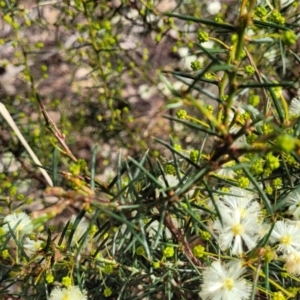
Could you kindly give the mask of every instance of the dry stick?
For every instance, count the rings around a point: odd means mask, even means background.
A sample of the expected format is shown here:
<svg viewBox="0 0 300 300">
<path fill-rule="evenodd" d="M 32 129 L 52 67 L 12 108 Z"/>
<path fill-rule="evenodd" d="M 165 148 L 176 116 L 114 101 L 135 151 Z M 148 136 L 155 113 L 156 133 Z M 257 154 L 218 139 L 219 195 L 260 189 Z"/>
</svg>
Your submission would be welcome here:
<svg viewBox="0 0 300 300">
<path fill-rule="evenodd" d="M 80 202 L 87 207 L 94 201 L 99 205 L 106 207 L 110 207 L 114 209 L 121 209 L 121 205 L 117 202 L 111 202 L 110 200 L 90 195 L 79 194 L 78 191 L 66 190 L 59 187 L 47 188 L 45 195 L 48 196 L 55 196 L 60 200 L 54 205 L 38 211 L 33 211 L 30 216 L 34 219 L 42 215 L 54 216 L 60 214 L 63 210 L 77 202 Z"/>
<path fill-rule="evenodd" d="M 22 144 L 27 151 L 31 158 L 33 159 L 34 163 L 38 165 L 38 166 L 42 166 L 41 162 L 39 160 L 28 144 L 12 118 L 10 114 L 3 103 L 0 102 L 0 112 L 1 114 L 12 129 L 15 133 Z M 45 178 L 47 182 L 50 186 L 54 186 L 52 180 L 46 171 L 46 170 L 41 167 L 39 167 L 40 170 L 42 174 Z"/>
<path fill-rule="evenodd" d="M 203 266 L 202 262 L 197 259 L 194 255 L 190 246 L 186 239 L 185 235 L 182 233 L 181 229 L 176 227 L 176 226 L 172 220 L 170 213 L 166 212 L 164 223 L 166 226 L 170 231 L 177 241 L 177 242 L 182 243 L 184 252 L 197 267 L 203 267 Z"/>
<path fill-rule="evenodd" d="M 59 131 L 59 130 L 54 122 L 49 115 L 44 106 L 41 102 L 42 101 L 38 100 L 39 105 L 45 120 L 47 128 L 51 131 L 56 138 L 63 147 L 65 151 L 64 153 L 74 162 L 76 163 L 78 161 L 77 159 L 73 154 L 67 145 L 65 141 L 65 135 Z M 105 185 L 98 181 L 99 180 L 94 179 L 97 184 L 101 187 L 102 191 L 103 191 L 109 194 L 109 191 Z M 90 180 L 90 176 L 86 175 L 84 177 L 85 180 Z"/>
<path fill-rule="evenodd" d="M 46 122 L 46 125 L 63 147 L 65 149 L 66 153 L 66 154 L 72 161 L 77 162 L 77 158 L 73 155 L 71 151 L 67 145 L 65 141 L 65 135 L 61 133 L 58 129 L 56 125 L 51 118 L 45 108 L 43 104 L 39 101 L 39 105 L 41 109 L 43 115 Z"/>
</svg>

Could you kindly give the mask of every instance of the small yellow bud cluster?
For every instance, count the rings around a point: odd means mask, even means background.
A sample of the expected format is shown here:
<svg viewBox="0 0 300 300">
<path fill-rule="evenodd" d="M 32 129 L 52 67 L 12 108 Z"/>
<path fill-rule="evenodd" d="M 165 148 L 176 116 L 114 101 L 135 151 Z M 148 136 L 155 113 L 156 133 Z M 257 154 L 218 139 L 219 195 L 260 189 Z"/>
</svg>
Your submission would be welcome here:
<svg viewBox="0 0 300 300">
<path fill-rule="evenodd" d="M 194 247 L 192 251 L 195 257 L 200 258 L 204 256 L 205 248 L 203 246 L 199 245 L 198 245 Z"/>
<path fill-rule="evenodd" d="M 198 31 L 198 41 L 201 43 L 207 42 L 209 39 L 209 34 L 207 32 L 203 31 Z"/>
<path fill-rule="evenodd" d="M 187 115 L 187 114 L 186 110 L 180 110 L 176 112 L 176 115 L 178 118 L 183 120 L 186 119 Z"/>
<path fill-rule="evenodd" d="M 169 258 L 174 256 L 174 248 L 170 246 L 168 246 L 164 248 L 163 253 L 164 257 Z"/>
</svg>

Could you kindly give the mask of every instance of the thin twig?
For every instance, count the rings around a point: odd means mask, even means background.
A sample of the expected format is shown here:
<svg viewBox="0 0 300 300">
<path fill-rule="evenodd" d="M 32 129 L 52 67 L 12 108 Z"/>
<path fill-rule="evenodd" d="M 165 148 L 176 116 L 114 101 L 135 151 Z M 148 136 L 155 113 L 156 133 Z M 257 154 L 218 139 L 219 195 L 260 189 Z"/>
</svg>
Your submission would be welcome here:
<svg viewBox="0 0 300 300">
<path fill-rule="evenodd" d="M 176 241 L 182 244 L 183 245 L 183 249 L 185 253 L 190 259 L 197 267 L 203 267 L 203 264 L 195 257 L 189 244 L 186 239 L 184 234 L 182 233 L 181 229 L 177 228 L 172 220 L 170 213 L 166 212 L 165 218 L 164 220 L 165 226 L 169 229 Z"/>
</svg>

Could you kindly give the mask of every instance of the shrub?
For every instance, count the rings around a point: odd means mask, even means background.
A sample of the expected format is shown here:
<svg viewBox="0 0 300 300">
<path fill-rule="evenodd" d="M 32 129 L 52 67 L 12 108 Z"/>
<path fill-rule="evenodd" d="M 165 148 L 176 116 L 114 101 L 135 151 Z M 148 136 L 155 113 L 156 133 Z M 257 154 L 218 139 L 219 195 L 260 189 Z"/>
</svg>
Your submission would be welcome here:
<svg viewBox="0 0 300 300">
<path fill-rule="evenodd" d="M 89 93 L 89 100 L 102 105 L 110 126 L 127 126 L 113 100 L 126 83 L 116 80 L 122 70 L 115 72 L 122 57 L 131 53 L 121 48 L 114 30 L 127 30 L 125 21 L 114 23 L 108 20 L 116 14 L 120 17 L 129 11 L 134 21 L 152 34 L 152 39 L 159 44 L 169 34 L 173 52 L 180 58 L 180 66 L 175 70 L 160 70 L 159 77 L 167 89 L 160 86 L 167 99 L 164 108 L 170 112 L 165 118 L 170 121 L 170 139 L 156 138 L 156 142 L 167 149 L 142 153 L 140 146 L 135 151 L 140 153 L 139 157 L 123 159 L 121 151 L 116 158 L 116 175 L 103 181 L 98 178 L 97 153 L 101 146 L 94 146 L 89 160 L 78 158 L 68 145 L 68 139 L 81 131 L 85 119 L 73 119 L 74 127 L 69 123 L 67 132 L 62 132 L 52 119 L 35 83 L 26 49 L 22 48 L 26 67 L 23 74 L 30 84 L 30 105 L 37 104 L 40 112 L 37 123 L 30 118 L 23 120 L 27 128 L 35 127 L 39 134 L 27 133 L 27 141 L 37 138 L 36 152 L 52 175 L 53 186 L 48 187 L 40 194 L 35 178 L 45 186 L 45 181 L 39 177 L 39 169 L 33 172 L 16 139 L 1 138 L 5 143 L 1 187 L 2 191 L 1 264 L 1 295 L 25 299 L 146 299 L 284 299 L 296 298 L 299 290 L 298 276 L 300 272 L 299 185 L 300 144 L 299 139 L 299 98 L 295 91 L 299 89 L 291 71 L 300 61 L 297 51 L 297 34 L 299 27 L 298 2 L 261 2 L 258 6 L 252 1 L 244 1 L 230 7 L 216 2 L 200 5 L 193 1 L 188 4 L 177 3 L 172 12 L 160 12 L 159 4 L 139 2 L 120 2 L 118 7 L 110 10 L 107 2 L 75 1 L 68 5 L 63 4 L 62 20 L 66 23 L 73 21 L 78 34 L 77 43 L 70 51 L 64 48 L 66 57 L 77 61 L 78 66 L 89 65 L 91 74 L 95 75 L 91 88 L 98 87 L 99 103 Z M 18 5 L 3 1 L 5 22 L 17 33 L 21 30 L 16 18 L 27 18 Z M 137 66 L 133 57 L 129 56 L 128 68 L 153 83 L 151 65 Z M 93 113 L 93 106 L 80 103 L 75 111 L 80 114 L 81 107 Z M 83 43 L 87 50 L 76 57 L 76 52 Z M 62 213 L 71 208 L 74 216 L 65 218 Z M 41 49 L 44 45 L 40 40 L 34 47 Z M 143 61 L 148 61 L 147 51 L 143 51 Z M 51 133 L 41 134 L 47 127 Z M 54 145 L 55 151 L 45 151 Z"/>
</svg>

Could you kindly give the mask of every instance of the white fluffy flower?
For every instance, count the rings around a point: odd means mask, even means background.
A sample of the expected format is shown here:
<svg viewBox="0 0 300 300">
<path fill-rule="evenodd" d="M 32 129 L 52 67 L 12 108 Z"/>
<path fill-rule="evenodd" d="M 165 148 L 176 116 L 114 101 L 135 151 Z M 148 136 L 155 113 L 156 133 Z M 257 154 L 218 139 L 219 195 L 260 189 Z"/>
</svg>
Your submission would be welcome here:
<svg viewBox="0 0 300 300">
<path fill-rule="evenodd" d="M 193 70 L 191 66 L 192 62 L 199 61 L 200 65 L 203 65 L 204 60 L 203 57 L 198 57 L 195 55 L 188 55 L 190 56 L 183 57 L 180 62 L 181 65 L 183 69 L 191 71 Z"/>
<path fill-rule="evenodd" d="M 293 252 L 291 253 L 285 257 L 286 261 L 285 265 L 284 266 L 288 273 L 295 275 L 300 275 L 300 253 L 298 252 Z"/>
<path fill-rule="evenodd" d="M 248 250 L 253 249 L 257 244 L 259 237 L 259 224 L 256 224 L 251 216 L 248 215 L 247 217 L 243 218 L 244 214 L 238 210 L 236 210 L 231 213 L 225 212 L 221 212 L 223 224 L 218 220 L 213 224 L 213 228 L 219 236 L 219 243 L 221 250 L 225 251 L 227 249 L 232 248 L 232 255 L 240 255 L 244 253 L 243 245 L 245 244 Z"/>
<path fill-rule="evenodd" d="M 251 218 L 254 223 L 258 223 L 261 215 L 261 206 L 257 201 L 253 201 L 255 194 L 243 189 L 236 187 L 231 187 L 230 190 L 231 195 L 224 195 L 219 203 L 222 211 L 226 210 L 229 214 L 236 210 L 238 210 L 241 214 L 242 219 Z"/>
<path fill-rule="evenodd" d="M 278 243 L 279 243 L 278 246 L 277 251 L 283 253 L 283 255 L 288 255 L 293 252 L 297 252 L 300 251 L 300 229 L 298 226 L 291 224 L 286 223 L 288 222 L 282 221 L 277 221 L 274 227 L 270 236 L 270 240 L 269 240 L 271 244 Z"/>
<path fill-rule="evenodd" d="M 203 282 L 201 285 L 201 291 L 199 294 L 202 300 L 240 300 L 249 299 L 252 288 L 251 284 L 241 277 L 245 271 L 245 267 L 242 267 L 242 263 L 239 259 L 238 261 L 230 262 L 224 265 L 222 265 L 220 261 L 213 262 L 211 266 L 204 270 L 203 275 Z"/>
<path fill-rule="evenodd" d="M 291 102 L 289 107 L 289 111 L 290 115 L 295 116 L 293 115 L 298 116 L 300 113 L 300 98 L 298 97 L 294 97 L 296 98 L 293 98 Z"/>
<path fill-rule="evenodd" d="M 214 41 L 210 40 L 209 41 L 201 43 L 201 46 L 207 49 L 212 49 L 214 47 L 215 43 Z"/>
<path fill-rule="evenodd" d="M 58 287 L 53 290 L 52 291 L 50 295 L 49 300 L 87 300 L 87 293 L 85 290 L 81 291 L 78 286 L 71 286 L 67 288 L 58 288 Z"/>
<path fill-rule="evenodd" d="M 26 234 L 32 233 L 33 227 L 33 226 L 32 222 L 30 218 L 26 213 L 22 212 L 20 213 L 14 213 L 9 215 L 4 218 L 3 223 L 5 223 L 3 227 L 4 231 L 8 233 L 9 231 L 10 233 L 9 227 L 16 235 L 17 236 L 22 236 Z"/>
<path fill-rule="evenodd" d="M 293 192 L 288 196 L 286 200 L 289 205 L 288 211 L 293 215 L 296 220 L 300 220 L 300 193 L 298 192 Z"/>
<path fill-rule="evenodd" d="M 42 249 L 42 245 L 43 241 L 41 240 L 31 240 L 30 238 L 26 237 L 24 241 L 24 242 L 23 246 L 26 253 L 29 257 L 31 257 L 35 254 Z"/>
<path fill-rule="evenodd" d="M 231 167 L 235 165 L 235 163 L 234 161 L 230 161 L 222 165 L 222 167 L 218 170 L 216 172 L 218 175 L 227 178 L 233 178 L 237 175 L 236 174 L 232 169 Z"/>
<path fill-rule="evenodd" d="M 260 232 L 261 224 L 260 220 L 261 212 L 261 208 L 258 202 L 252 200 L 254 195 L 242 189 L 236 188 L 231 188 L 230 192 L 234 195 L 226 195 L 221 198 L 221 200 L 217 203 L 222 220 L 218 220 L 214 222 L 212 227 L 219 237 L 219 244 L 222 251 L 231 248 L 233 255 L 241 255 L 244 251 L 244 245 L 246 245 L 248 251 L 252 249 L 257 245 L 257 242 L 260 237 Z"/>
<path fill-rule="evenodd" d="M 195 55 L 188 55 L 190 56 L 183 57 L 180 62 L 181 65 L 184 70 L 188 70 L 190 71 L 192 70 L 191 63 L 197 60 L 197 56 Z"/>
<path fill-rule="evenodd" d="M 167 187 L 165 186 L 172 187 L 177 187 L 179 183 L 179 178 L 178 180 L 177 176 L 172 175 L 168 174 L 165 174 L 164 177 L 162 175 L 158 177 L 158 181 L 163 185 L 161 186 Z M 167 182 L 167 186 L 166 184 Z"/>
<path fill-rule="evenodd" d="M 182 47 L 178 49 L 178 53 L 181 58 L 180 63 L 181 67 L 185 70 L 189 70 L 192 71 L 191 63 L 197 60 L 199 61 L 201 65 L 203 64 L 204 60 L 204 58 L 202 57 L 197 57 L 196 55 L 192 55 L 189 53 L 189 49 L 186 47 Z"/>
<path fill-rule="evenodd" d="M 214 15 L 220 12 L 222 7 L 220 2 L 218 1 L 214 1 L 210 2 L 207 6 L 207 10 L 209 14 Z"/>
<path fill-rule="evenodd" d="M 272 49 L 272 50 L 265 52 L 263 56 L 264 57 L 270 62 L 271 62 L 271 63 L 275 61 L 278 56 L 278 52 L 274 49 Z"/>
</svg>

